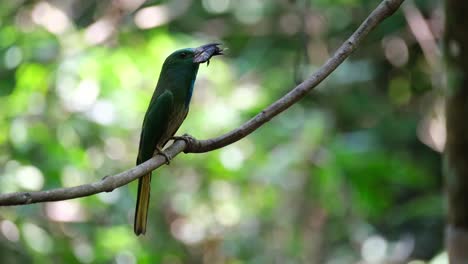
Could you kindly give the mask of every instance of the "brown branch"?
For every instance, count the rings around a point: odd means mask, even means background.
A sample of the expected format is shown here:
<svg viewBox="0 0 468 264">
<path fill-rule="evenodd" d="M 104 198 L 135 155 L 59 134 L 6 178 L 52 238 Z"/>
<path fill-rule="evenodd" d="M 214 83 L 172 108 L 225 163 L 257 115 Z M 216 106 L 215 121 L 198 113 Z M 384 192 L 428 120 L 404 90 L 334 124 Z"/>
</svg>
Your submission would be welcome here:
<svg viewBox="0 0 468 264">
<path fill-rule="evenodd" d="M 330 58 L 312 75 L 289 92 L 284 96 L 263 110 L 253 118 L 234 130 L 216 138 L 205 140 L 193 141 L 184 152 L 189 153 L 197 153 L 206 152 L 224 147 L 237 141 L 248 135 L 280 113 L 287 109 L 292 105 L 302 99 L 305 95 L 319 84 L 339 66 L 355 49 L 368 33 L 386 18 L 392 15 L 398 8 L 404 0 L 384 0 L 366 19 L 360 26 L 340 47 L 331 58 Z"/>
<path fill-rule="evenodd" d="M 178 140 L 168 148 L 165 152 L 173 158 L 182 151 L 189 153 L 199 153 L 206 152 L 221 148 L 237 141 L 245 137 L 280 113 L 287 109 L 301 99 L 310 91 L 319 84 L 339 66 L 356 48 L 368 33 L 386 18 L 392 15 L 398 8 L 404 0 L 383 0 L 379 6 L 374 10 L 353 34 L 340 47 L 331 58 L 306 80 L 298 85 L 284 96 L 263 110 L 261 112 L 238 128 L 216 138 L 205 140 L 201 140 L 191 139 L 187 141 L 182 140 Z M 163 165 L 166 160 L 160 156 L 156 156 L 151 159 L 131 169 L 112 176 L 104 177 L 101 181 L 69 188 L 59 188 L 46 191 L 28 192 L 21 192 L 5 194 L 0 195 L 0 206 L 12 205 L 16 205 L 63 200 L 87 196 L 102 192 L 109 192 L 116 188 L 120 187 Z"/>
</svg>

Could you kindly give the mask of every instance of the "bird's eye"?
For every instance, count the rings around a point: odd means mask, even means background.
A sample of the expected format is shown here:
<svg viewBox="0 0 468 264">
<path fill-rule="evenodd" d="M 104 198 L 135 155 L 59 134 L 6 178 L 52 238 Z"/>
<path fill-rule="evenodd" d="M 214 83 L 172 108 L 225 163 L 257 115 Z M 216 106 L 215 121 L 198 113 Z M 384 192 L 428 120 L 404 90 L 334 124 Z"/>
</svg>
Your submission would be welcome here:
<svg viewBox="0 0 468 264">
<path fill-rule="evenodd" d="M 180 57 L 182 58 L 186 58 L 188 54 L 186 52 L 182 52 L 181 54 L 180 52 Z"/>
</svg>

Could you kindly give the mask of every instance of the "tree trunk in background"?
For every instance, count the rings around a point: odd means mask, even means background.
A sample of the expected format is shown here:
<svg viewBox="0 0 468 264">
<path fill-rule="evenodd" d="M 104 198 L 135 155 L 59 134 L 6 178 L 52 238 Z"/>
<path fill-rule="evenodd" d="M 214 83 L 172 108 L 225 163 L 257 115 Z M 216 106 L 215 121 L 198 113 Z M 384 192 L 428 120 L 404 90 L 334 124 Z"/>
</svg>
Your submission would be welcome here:
<svg viewBox="0 0 468 264">
<path fill-rule="evenodd" d="M 448 198 L 448 211 L 446 236 L 447 250 L 449 254 L 450 263 L 468 263 L 468 1 L 464 0 L 446 0 L 445 49 L 445 55 L 447 63 L 448 85 L 448 90 L 446 94 L 447 142 L 446 142 L 444 171 L 446 191 Z"/>
</svg>

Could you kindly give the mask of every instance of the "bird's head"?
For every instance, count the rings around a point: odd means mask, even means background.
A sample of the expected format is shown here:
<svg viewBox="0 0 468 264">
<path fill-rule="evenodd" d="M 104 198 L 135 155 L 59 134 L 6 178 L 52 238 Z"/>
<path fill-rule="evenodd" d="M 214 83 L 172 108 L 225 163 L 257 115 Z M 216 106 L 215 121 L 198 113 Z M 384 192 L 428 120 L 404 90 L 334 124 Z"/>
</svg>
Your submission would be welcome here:
<svg viewBox="0 0 468 264">
<path fill-rule="evenodd" d="M 167 58 L 164 64 L 169 65 L 186 65 L 195 64 L 197 65 L 206 62 L 209 64 L 209 60 L 214 56 L 223 54 L 223 49 L 219 48 L 220 43 L 212 43 L 208 44 L 195 48 L 191 48 L 181 49 L 174 52 Z"/>
</svg>

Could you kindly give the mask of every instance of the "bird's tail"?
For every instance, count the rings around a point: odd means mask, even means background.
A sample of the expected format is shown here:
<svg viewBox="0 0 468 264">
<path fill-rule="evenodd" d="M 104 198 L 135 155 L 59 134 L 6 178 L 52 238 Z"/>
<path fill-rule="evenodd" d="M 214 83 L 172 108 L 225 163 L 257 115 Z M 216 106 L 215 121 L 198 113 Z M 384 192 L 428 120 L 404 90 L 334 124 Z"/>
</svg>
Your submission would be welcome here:
<svg viewBox="0 0 468 264">
<path fill-rule="evenodd" d="M 138 190 L 136 208 L 134 222 L 134 231 L 136 235 L 145 234 L 147 222 L 147 218 L 150 198 L 150 192 L 151 172 L 150 174 L 145 175 L 138 180 Z"/>
</svg>

